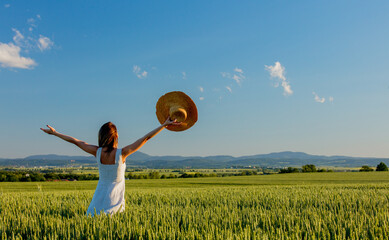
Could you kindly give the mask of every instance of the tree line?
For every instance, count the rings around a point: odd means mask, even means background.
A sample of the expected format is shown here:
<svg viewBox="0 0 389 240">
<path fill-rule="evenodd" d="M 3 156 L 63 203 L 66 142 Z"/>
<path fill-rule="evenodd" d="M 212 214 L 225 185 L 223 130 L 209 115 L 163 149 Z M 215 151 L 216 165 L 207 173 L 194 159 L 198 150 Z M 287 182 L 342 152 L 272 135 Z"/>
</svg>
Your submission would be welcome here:
<svg viewBox="0 0 389 240">
<path fill-rule="evenodd" d="M 284 169 L 280 169 L 280 172 L 278 173 L 287 173 L 312 172 L 333 172 L 333 170 L 329 169 L 317 169 L 315 165 L 311 164 L 307 164 L 307 165 L 302 166 L 301 170 L 297 168 L 293 167 L 289 167 Z M 381 162 L 377 165 L 376 170 L 377 171 L 388 171 L 388 168 L 385 163 Z M 361 167 L 360 172 L 367 172 L 374 171 L 374 169 L 366 165 L 365 165 Z"/>
<path fill-rule="evenodd" d="M 381 162 L 377 165 L 376 170 L 377 171 L 388 171 L 388 168 L 386 164 L 382 162 Z M 363 165 L 359 171 L 362 172 L 368 172 L 373 171 L 375 170 L 367 165 Z"/>
<path fill-rule="evenodd" d="M 323 169 L 325 168 L 320 169 L 316 168 L 316 166 L 312 164 L 303 165 L 301 169 L 293 167 L 289 167 L 284 169 L 280 169 L 280 172 L 278 173 L 295 173 L 304 172 L 302 173 L 311 172 L 333 172 L 333 170 L 329 169 Z"/>
<path fill-rule="evenodd" d="M 161 179 L 182 178 L 190 178 L 211 177 L 217 177 L 238 176 L 243 176 L 258 175 L 257 171 L 253 170 L 246 170 L 236 173 L 209 173 L 209 174 L 197 172 L 193 173 L 180 172 L 179 174 L 160 174 L 159 172 L 155 171 L 151 172 L 147 174 L 135 174 L 130 172 L 127 176 L 128 179 Z"/>
<path fill-rule="evenodd" d="M 63 173 L 59 173 L 51 172 L 45 173 L 25 171 L 0 171 L 0 182 L 33 182 L 48 181 L 65 180 L 72 181 L 77 180 L 75 181 L 86 180 L 99 180 L 98 175 L 94 174 L 81 174 Z"/>
</svg>

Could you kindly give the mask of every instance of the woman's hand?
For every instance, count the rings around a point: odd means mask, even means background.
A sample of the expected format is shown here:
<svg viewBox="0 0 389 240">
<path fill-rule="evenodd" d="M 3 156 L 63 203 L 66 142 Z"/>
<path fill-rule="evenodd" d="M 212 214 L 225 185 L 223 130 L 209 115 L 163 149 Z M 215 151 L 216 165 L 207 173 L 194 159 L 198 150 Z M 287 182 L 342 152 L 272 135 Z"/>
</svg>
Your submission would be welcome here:
<svg viewBox="0 0 389 240">
<path fill-rule="evenodd" d="M 171 120 L 169 116 L 163 125 L 163 126 L 167 127 L 165 126 L 174 125 L 179 125 L 183 124 L 181 122 L 177 122 L 177 121 L 176 119 L 172 120 Z"/>
<path fill-rule="evenodd" d="M 52 135 L 57 132 L 56 131 L 53 127 L 52 127 L 48 125 L 45 125 L 50 129 L 47 129 L 39 128 L 46 133 Z"/>
<path fill-rule="evenodd" d="M 48 125 L 45 125 L 49 128 L 47 129 L 39 128 L 43 131 L 48 134 L 53 135 L 62 139 L 73 144 L 74 144 L 86 152 L 95 156 L 96 156 L 96 154 L 98 147 L 93 145 L 88 144 L 85 142 L 77 139 L 70 136 L 65 135 L 58 132 L 52 127 Z"/>
</svg>

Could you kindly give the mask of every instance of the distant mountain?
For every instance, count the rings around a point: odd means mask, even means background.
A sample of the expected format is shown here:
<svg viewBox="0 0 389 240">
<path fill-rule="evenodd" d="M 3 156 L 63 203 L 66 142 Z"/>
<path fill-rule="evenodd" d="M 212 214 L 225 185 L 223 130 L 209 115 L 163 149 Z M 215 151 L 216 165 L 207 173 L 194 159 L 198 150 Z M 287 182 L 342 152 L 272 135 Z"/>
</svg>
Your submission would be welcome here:
<svg viewBox="0 0 389 240">
<path fill-rule="evenodd" d="M 270 158 L 268 159 L 306 159 L 321 158 L 325 156 L 313 155 L 312 155 L 302 152 L 297 152 L 286 151 L 282 152 L 272 153 L 267 154 L 263 154 L 248 156 L 243 156 L 238 158 L 245 159 L 253 159 L 257 158 L 264 159 Z"/>
<path fill-rule="evenodd" d="M 383 162 L 389 165 L 389 158 L 373 158 L 359 157 L 337 156 L 330 156 L 312 155 L 302 152 L 296 152 L 286 151 L 281 152 L 238 157 L 223 155 L 202 157 L 198 156 L 185 157 L 183 156 L 151 156 L 141 152 L 137 152 L 131 155 L 127 160 L 127 166 L 134 167 L 161 168 L 226 168 L 236 166 L 247 167 L 247 166 L 270 167 L 300 167 L 306 164 L 314 164 L 318 166 L 351 167 L 359 167 L 363 165 L 376 166 L 378 163 Z M 49 166 L 54 167 L 61 167 L 98 166 L 93 156 L 67 156 L 51 154 L 49 155 L 35 155 L 20 159 L 0 159 L 0 166 L 8 166 L 41 167 Z"/>
</svg>

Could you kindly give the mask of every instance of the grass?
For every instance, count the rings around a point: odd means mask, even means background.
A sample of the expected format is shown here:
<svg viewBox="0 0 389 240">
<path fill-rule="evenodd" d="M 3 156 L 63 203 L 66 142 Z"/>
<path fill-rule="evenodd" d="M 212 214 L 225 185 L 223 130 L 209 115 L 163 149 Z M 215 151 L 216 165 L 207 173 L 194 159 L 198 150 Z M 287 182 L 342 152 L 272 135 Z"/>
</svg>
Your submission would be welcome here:
<svg viewBox="0 0 389 240">
<path fill-rule="evenodd" d="M 9 183 L 0 183 L 0 238 L 5 239 L 225 239 L 389 239 L 389 172 L 374 172 L 362 173 L 356 172 L 336 173 L 305 173 L 215 178 L 136 180 L 126 181 L 126 212 L 110 216 L 103 215 L 93 218 L 85 215 L 96 185 L 97 181 L 73 182 Z"/>
</svg>

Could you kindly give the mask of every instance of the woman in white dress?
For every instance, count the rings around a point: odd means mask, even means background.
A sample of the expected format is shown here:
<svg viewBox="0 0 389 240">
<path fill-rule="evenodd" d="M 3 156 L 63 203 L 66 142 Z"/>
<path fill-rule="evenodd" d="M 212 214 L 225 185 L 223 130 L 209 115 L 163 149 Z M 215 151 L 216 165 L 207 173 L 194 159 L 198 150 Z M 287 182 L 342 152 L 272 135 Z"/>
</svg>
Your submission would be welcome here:
<svg viewBox="0 0 389 240">
<path fill-rule="evenodd" d="M 124 211 L 125 207 L 124 192 L 125 194 L 125 178 L 124 176 L 126 167 L 125 162 L 127 157 L 138 150 L 150 139 L 159 133 L 163 129 L 169 126 L 182 124 L 175 120 L 171 120 L 168 118 L 164 123 L 155 129 L 133 143 L 121 149 L 118 149 L 118 135 L 116 127 L 113 123 L 109 122 L 103 125 L 100 130 L 98 136 L 98 146 L 92 145 L 72 137 L 59 133 L 52 127 L 47 125 L 48 129 L 41 128 L 41 130 L 48 134 L 56 136 L 64 140 L 74 144 L 86 152 L 96 157 L 99 170 L 99 180 L 93 198 L 87 211 L 87 214 L 93 215 L 102 213 L 107 213 L 111 214 Z"/>
</svg>

